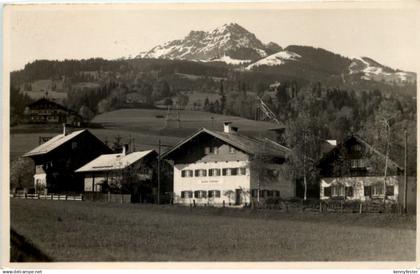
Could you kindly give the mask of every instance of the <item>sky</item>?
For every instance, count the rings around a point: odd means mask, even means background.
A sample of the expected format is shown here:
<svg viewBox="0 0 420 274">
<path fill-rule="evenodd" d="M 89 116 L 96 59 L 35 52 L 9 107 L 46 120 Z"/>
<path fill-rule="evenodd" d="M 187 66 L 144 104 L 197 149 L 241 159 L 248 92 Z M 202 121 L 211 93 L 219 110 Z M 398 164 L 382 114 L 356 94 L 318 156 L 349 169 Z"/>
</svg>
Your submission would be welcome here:
<svg viewBox="0 0 420 274">
<path fill-rule="evenodd" d="M 333 8 L 323 9 L 258 9 L 243 7 L 224 9 L 214 7 L 210 9 L 197 8 L 144 8 L 144 6 L 118 6 L 105 8 L 98 6 L 87 6 L 57 5 L 52 8 L 38 7 L 33 6 L 12 8 L 7 11 L 6 23 L 5 41 L 10 49 L 10 70 L 22 69 L 26 63 L 39 59 L 59 60 L 98 57 L 109 59 L 132 56 L 170 40 L 183 38 L 192 30 L 210 31 L 226 23 L 236 22 L 251 32 L 264 43 L 272 41 L 283 47 L 290 45 L 306 45 L 323 48 L 348 57 L 368 56 L 385 65 L 405 70 L 416 71 L 416 49 L 420 48 L 418 34 L 418 9 L 337 9 Z"/>
</svg>

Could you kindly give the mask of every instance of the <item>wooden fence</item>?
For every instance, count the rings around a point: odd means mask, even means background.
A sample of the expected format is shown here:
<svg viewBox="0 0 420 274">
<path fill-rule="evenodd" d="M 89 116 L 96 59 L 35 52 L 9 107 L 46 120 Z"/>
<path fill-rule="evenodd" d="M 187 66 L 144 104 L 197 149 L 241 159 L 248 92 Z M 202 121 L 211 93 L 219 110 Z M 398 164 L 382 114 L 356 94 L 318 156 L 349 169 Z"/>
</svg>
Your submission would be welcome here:
<svg viewBox="0 0 420 274">
<path fill-rule="evenodd" d="M 31 194 L 19 193 L 17 194 L 10 194 L 11 199 L 12 198 L 26 199 L 37 200 L 65 200 L 78 201 L 82 201 L 83 199 L 83 195 L 70 195 L 50 194 L 45 194 L 47 195 L 41 194 Z"/>
<path fill-rule="evenodd" d="M 74 195 L 52 194 L 30 194 L 22 193 L 10 194 L 10 198 L 26 199 L 31 200 L 60 200 L 81 201 L 85 200 L 94 201 L 98 201 L 116 203 L 131 203 L 131 194 L 119 194 L 101 193 L 87 192 L 79 195 Z"/>
</svg>

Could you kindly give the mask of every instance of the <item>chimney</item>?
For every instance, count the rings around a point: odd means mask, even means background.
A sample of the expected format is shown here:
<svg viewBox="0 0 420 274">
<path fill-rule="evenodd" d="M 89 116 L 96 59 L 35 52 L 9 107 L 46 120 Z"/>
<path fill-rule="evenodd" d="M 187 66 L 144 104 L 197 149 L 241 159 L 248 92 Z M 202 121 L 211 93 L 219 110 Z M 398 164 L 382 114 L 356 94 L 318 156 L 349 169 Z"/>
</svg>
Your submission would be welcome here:
<svg viewBox="0 0 420 274">
<path fill-rule="evenodd" d="M 231 132 L 234 133 L 238 133 L 239 128 L 237 127 L 231 127 Z"/>
<path fill-rule="evenodd" d="M 122 154 L 124 157 L 127 153 L 128 149 L 128 144 L 124 144 L 122 147 Z"/>
<path fill-rule="evenodd" d="M 66 136 L 67 132 L 66 131 L 66 124 L 65 123 L 61 124 L 63 125 L 63 136 Z"/>
<path fill-rule="evenodd" d="M 232 131 L 230 124 L 232 123 L 230 122 L 224 122 L 224 133 L 231 133 L 231 129 Z"/>
</svg>

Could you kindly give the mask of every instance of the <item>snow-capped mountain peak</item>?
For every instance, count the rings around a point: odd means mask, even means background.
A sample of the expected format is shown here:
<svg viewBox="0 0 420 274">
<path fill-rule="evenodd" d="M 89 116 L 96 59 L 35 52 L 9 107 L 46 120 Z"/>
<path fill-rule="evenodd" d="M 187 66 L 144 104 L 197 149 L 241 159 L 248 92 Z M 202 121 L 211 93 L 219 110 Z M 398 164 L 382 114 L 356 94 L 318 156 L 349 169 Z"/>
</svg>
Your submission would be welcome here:
<svg viewBox="0 0 420 274">
<path fill-rule="evenodd" d="M 173 40 L 157 46 L 146 52 L 141 53 L 136 57 L 141 58 L 183 59 L 186 60 L 198 60 L 207 62 L 215 60 L 224 62 L 237 64 L 242 63 L 247 63 L 258 60 L 281 50 L 280 46 L 272 42 L 265 44 L 260 41 L 255 35 L 236 23 L 225 24 L 211 31 L 191 31 L 183 40 Z"/>
</svg>

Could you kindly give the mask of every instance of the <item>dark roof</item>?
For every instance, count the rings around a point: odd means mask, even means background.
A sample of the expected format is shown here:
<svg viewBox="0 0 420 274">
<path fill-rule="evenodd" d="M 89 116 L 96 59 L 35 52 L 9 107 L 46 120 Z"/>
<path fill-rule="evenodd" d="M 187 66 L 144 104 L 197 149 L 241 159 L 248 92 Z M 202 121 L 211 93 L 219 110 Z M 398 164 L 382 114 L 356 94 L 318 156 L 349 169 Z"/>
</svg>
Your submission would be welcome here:
<svg viewBox="0 0 420 274">
<path fill-rule="evenodd" d="M 45 98 L 41 98 L 34 102 L 26 106 L 30 108 L 31 108 L 42 105 L 48 104 L 53 106 L 59 109 L 61 109 L 68 112 L 69 113 L 75 115 L 80 116 L 76 111 L 69 109 L 62 105 L 55 102 L 44 97 Z"/>
<path fill-rule="evenodd" d="M 267 156 L 280 157 L 286 157 L 290 149 L 281 145 L 274 141 L 267 138 L 261 139 L 254 138 L 243 135 L 236 132 L 232 133 L 228 133 L 217 131 L 210 130 L 205 128 L 202 128 L 196 132 L 189 137 L 183 140 L 174 146 L 166 152 L 162 154 L 162 158 L 168 158 L 169 155 L 176 150 L 193 139 L 202 134 L 208 134 L 229 144 L 236 148 L 245 152 L 252 155 L 259 154 Z"/>
<path fill-rule="evenodd" d="M 321 162 L 336 152 L 345 144 L 352 139 L 354 139 L 365 146 L 366 147 L 371 151 L 383 158 L 385 159 L 386 155 L 381 152 L 371 145 L 366 141 L 356 134 L 352 134 L 347 137 L 341 142 L 331 150 L 322 157 L 320 161 Z M 403 169 L 402 167 L 388 157 L 388 164 L 395 167 L 399 169 Z"/>
</svg>

